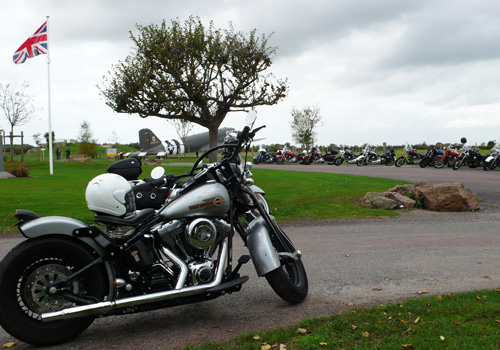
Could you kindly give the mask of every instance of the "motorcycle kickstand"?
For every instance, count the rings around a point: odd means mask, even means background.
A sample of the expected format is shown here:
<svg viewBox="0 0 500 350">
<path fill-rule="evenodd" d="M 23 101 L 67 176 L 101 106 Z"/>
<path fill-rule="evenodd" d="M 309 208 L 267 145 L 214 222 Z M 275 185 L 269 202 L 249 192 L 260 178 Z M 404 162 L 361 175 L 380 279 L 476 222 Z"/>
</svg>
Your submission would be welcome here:
<svg viewBox="0 0 500 350">
<path fill-rule="evenodd" d="M 229 280 L 231 280 L 237 277 L 239 271 L 243 264 L 245 264 L 250 260 L 250 256 L 248 255 L 243 255 L 238 259 L 238 263 L 237 265 L 232 272 L 228 279 Z"/>
</svg>

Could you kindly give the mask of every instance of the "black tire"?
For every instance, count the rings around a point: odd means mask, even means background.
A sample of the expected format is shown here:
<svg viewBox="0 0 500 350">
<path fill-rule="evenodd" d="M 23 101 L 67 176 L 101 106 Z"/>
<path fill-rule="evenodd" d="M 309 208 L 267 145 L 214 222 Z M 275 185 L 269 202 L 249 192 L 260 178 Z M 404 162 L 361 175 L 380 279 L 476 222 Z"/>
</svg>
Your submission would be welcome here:
<svg viewBox="0 0 500 350">
<path fill-rule="evenodd" d="M 453 162 L 452 166 L 453 170 L 457 170 L 461 167 L 464 160 L 463 158 L 458 158 Z"/>
<path fill-rule="evenodd" d="M 0 325 L 12 336 L 26 343 L 43 346 L 52 345 L 68 341 L 76 337 L 90 326 L 95 317 L 91 316 L 57 321 L 41 322 L 40 313 L 56 311 L 75 305 L 61 296 L 49 295 L 45 287 L 53 282 L 69 276 L 97 258 L 91 252 L 75 241 L 62 238 L 49 237 L 26 240 L 11 250 L 0 264 Z M 69 283 L 71 290 L 79 289 L 78 297 L 90 298 L 96 301 L 103 301 L 108 289 L 106 282 L 104 267 L 100 264 L 89 269 L 76 279 L 77 285 Z"/>
<path fill-rule="evenodd" d="M 266 280 L 278 296 L 291 304 L 297 304 L 303 301 L 306 297 L 308 293 L 308 281 L 306 271 L 300 258 L 296 260 L 290 257 L 281 255 L 280 258 L 281 264 L 280 268 L 273 270 L 265 275 Z M 281 236 L 279 240 L 274 234 L 271 240 L 273 245 L 278 252 L 289 251 L 296 251 L 292 243 L 283 231 L 279 228 Z M 284 247 L 282 242 L 284 243 L 288 247 Z"/>
<path fill-rule="evenodd" d="M 400 167 L 405 164 L 406 159 L 405 158 L 404 156 L 399 156 L 401 157 L 398 157 L 395 163 L 396 168 L 397 167 Z"/>
<path fill-rule="evenodd" d="M 254 157 L 253 159 L 253 163 L 255 164 L 259 164 L 261 161 L 261 157 Z"/>
<path fill-rule="evenodd" d="M 495 160 L 494 160 L 487 162 L 485 161 L 483 165 L 483 169 L 486 171 L 492 170 L 496 168 L 497 166 L 497 161 Z"/>
<path fill-rule="evenodd" d="M 433 162 L 433 166 L 438 169 L 443 168 L 445 165 L 446 164 L 443 157 L 436 157 Z"/>
<path fill-rule="evenodd" d="M 425 158 L 421 160 L 419 164 L 421 168 L 423 168 L 427 167 L 427 164 L 428 166 L 430 162 L 430 158 Z"/>
<path fill-rule="evenodd" d="M 387 159 L 385 163 L 386 166 L 391 166 L 395 163 L 394 158 L 391 157 Z"/>
<path fill-rule="evenodd" d="M 343 165 L 342 164 L 344 160 L 342 157 L 338 157 L 337 159 L 336 157 L 335 164 L 337 166 Z"/>
<path fill-rule="evenodd" d="M 281 156 L 283 157 L 276 158 L 276 162 L 279 166 L 280 165 L 284 164 L 285 158 L 285 156 Z"/>
</svg>

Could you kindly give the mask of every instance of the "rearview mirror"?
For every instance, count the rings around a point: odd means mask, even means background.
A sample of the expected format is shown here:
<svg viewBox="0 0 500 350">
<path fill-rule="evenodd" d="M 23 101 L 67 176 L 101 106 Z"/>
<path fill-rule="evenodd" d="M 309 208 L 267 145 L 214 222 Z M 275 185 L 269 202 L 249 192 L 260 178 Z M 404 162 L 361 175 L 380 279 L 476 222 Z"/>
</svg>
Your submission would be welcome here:
<svg viewBox="0 0 500 350">
<path fill-rule="evenodd" d="M 257 114 L 255 110 L 249 110 L 251 111 L 247 112 L 247 115 L 245 120 L 247 125 L 252 125 L 255 121 L 257 117 Z"/>
<path fill-rule="evenodd" d="M 163 167 L 157 166 L 159 167 L 155 167 L 151 172 L 151 177 L 154 179 L 158 179 L 162 177 L 165 173 L 165 169 Z"/>
</svg>

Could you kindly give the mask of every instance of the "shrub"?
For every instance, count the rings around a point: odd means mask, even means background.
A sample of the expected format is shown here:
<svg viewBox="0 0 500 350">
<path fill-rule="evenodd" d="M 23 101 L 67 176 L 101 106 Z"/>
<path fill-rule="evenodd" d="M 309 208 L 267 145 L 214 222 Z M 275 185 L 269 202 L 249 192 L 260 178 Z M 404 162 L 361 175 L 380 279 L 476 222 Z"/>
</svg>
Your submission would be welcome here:
<svg viewBox="0 0 500 350">
<path fill-rule="evenodd" d="M 8 172 L 17 177 L 28 177 L 30 172 L 29 169 L 22 167 L 24 166 L 19 166 L 19 167 L 14 169 L 12 168 L 9 169 Z"/>
<path fill-rule="evenodd" d="M 425 209 L 424 197 L 421 194 L 417 195 L 412 191 L 411 191 L 406 195 L 410 198 L 414 200 L 415 200 L 415 207 L 419 209 Z"/>
</svg>

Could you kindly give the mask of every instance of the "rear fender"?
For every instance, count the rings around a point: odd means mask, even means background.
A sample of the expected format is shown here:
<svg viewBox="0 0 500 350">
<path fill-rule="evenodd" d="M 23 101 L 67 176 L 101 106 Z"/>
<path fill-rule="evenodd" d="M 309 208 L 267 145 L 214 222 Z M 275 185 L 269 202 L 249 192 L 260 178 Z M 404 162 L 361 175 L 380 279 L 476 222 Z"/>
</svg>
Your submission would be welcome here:
<svg viewBox="0 0 500 350">
<path fill-rule="evenodd" d="M 78 220 L 71 218 L 59 216 L 48 216 L 31 220 L 25 223 L 21 223 L 18 227 L 22 234 L 28 239 L 39 238 L 46 236 L 57 236 L 66 237 L 69 239 L 77 240 L 82 242 L 82 244 L 97 252 L 100 257 L 106 255 L 106 250 L 91 237 L 75 235 L 80 230 L 88 230 L 92 228 L 90 226 Z M 115 270 L 110 262 L 106 259 L 104 259 L 104 263 L 108 278 L 109 290 L 108 298 L 112 300 L 114 293 L 114 287 L 113 282 L 115 279 Z"/>
<path fill-rule="evenodd" d="M 74 239 L 78 239 L 96 251 L 101 256 L 105 254 L 105 250 L 93 239 L 90 237 L 80 236 L 76 237 L 73 233 L 75 230 L 82 229 L 88 229 L 90 226 L 78 220 L 71 218 L 59 216 L 47 216 L 31 220 L 25 223 L 19 225 L 19 229 L 26 238 L 34 238 L 51 235 L 57 235 L 68 236 Z"/>
<path fill-rule="evenodd" d="M 263 217 L 258 217 L 251 222 L 248 226 L 247 237 L 247 246 L 258 276 L 262 277 L 269 272 L 274 270 L 280 267 L 280 261 L 277 253 L 270 239 L 270 231 Z"/>
</svg>

